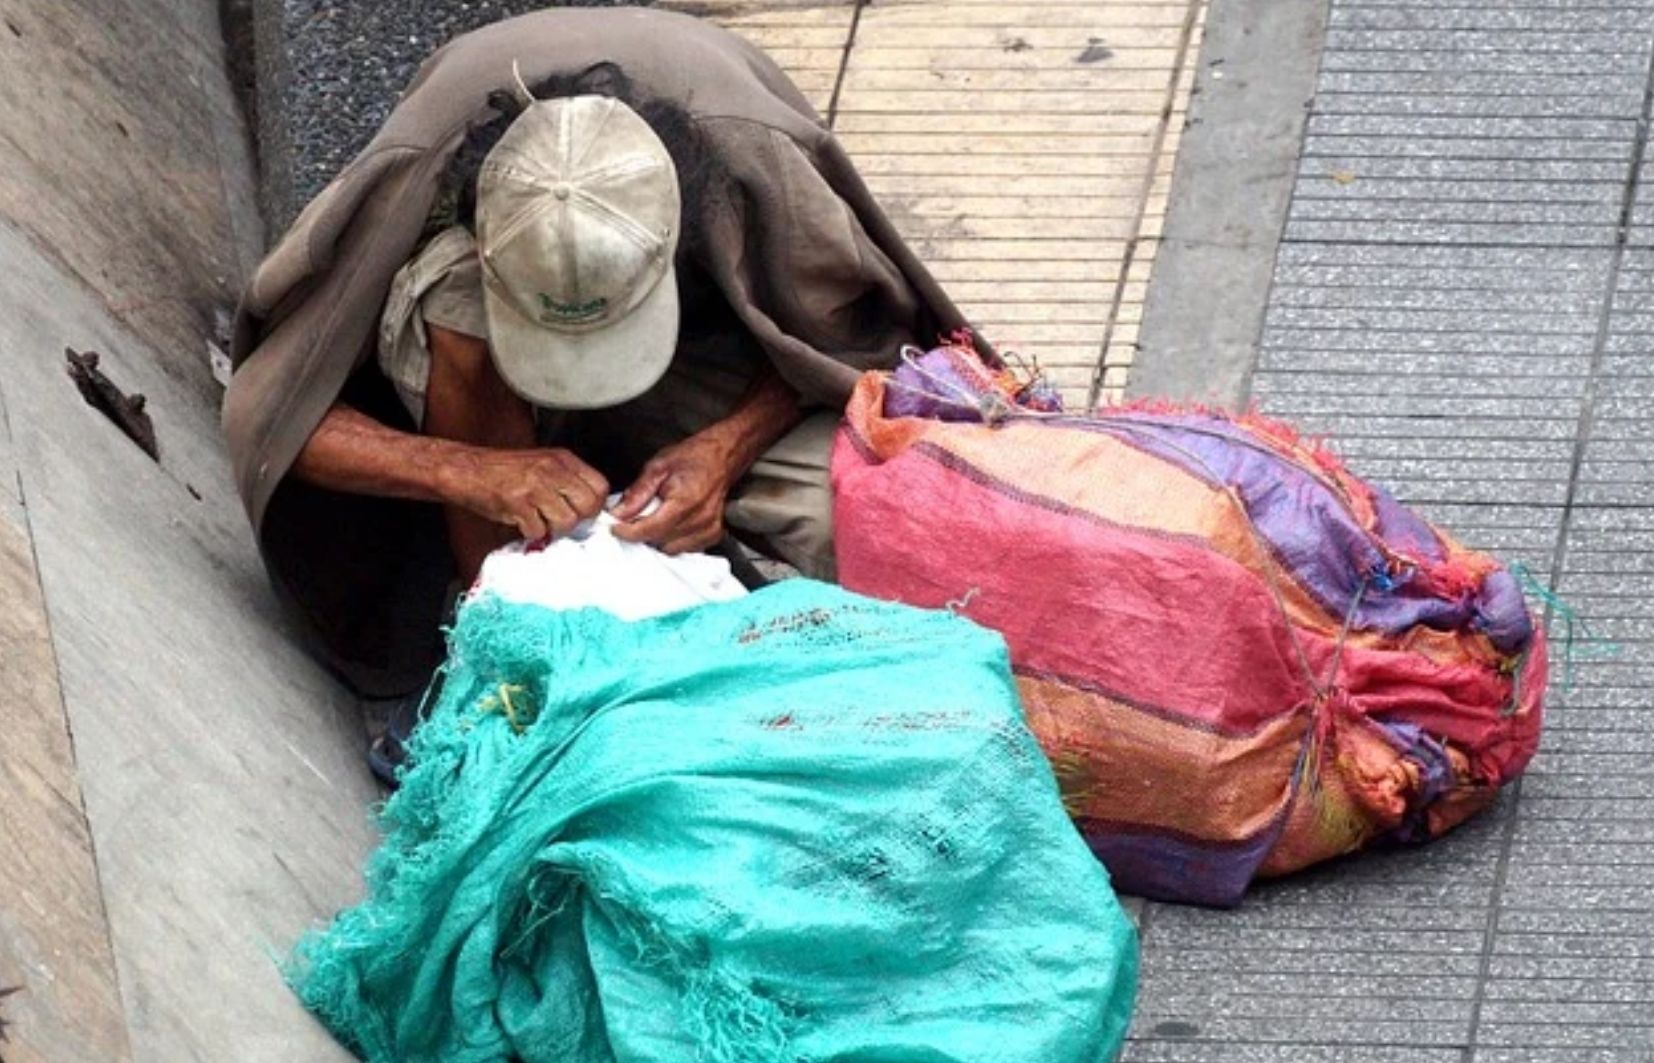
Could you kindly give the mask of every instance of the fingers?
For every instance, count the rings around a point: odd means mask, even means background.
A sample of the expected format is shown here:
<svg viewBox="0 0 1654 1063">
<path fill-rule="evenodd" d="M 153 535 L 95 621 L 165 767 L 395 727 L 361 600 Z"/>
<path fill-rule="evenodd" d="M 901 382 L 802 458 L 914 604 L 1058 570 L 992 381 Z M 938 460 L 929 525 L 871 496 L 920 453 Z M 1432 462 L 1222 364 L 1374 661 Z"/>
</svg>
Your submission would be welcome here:
<svg viewBox="0 0 1654 1063">
<path fill-rule="evenodd" d="M 566 497 L 555 487 L 537 483 L 524 486 L 510 502 L 509 521 L 524 539 L 535 541 L 549 537 L 556 538 L 567 535 L 584 519 Z"/>
<path fill-rule="evenodd" d="M 668 497 L 659 510 L 647 517 L 630 523 L 617 524 L 614 529 L 615 536 L 625 541 L 651 544 L 670 556 L 704 550 L 717 544 L 723 537 L 722 506 L 703 502 L 691 505 Z"/>
<path fill-rule="evenodd" d="M 616 538 L 630 542 L 656 543 L 677 532 L 692 508 L 691 504 L 681 499 L 665 497 L 657 510 L 645 518 L 617 523 L 613 530 Z"/>
<path fill-rule="evenodd" d="M 570 479 L 558 479 L 544 486 L 572 511 L 580 521 L 596 516 L 602 510 L 606 495 L 593 490 L 585 481 Z"/>
<path fill-rule="evenodd" d="M 605 477 L 570 451 L 558 450 L 554 452 L 559 455 L 568 474 L 581 484 L 594 502 L 593 508 L 587 513 L 583 505 L 576 507 L 583 518 L 589 518 L 600 512 L 610 490 L 609 485 Z"/>
<path fill-rule="evenodd" d="M 670 470 L 663 466 L 647 465 L 639 478 L 626 490 L 614 511 L 614 516 L 621 521 L 632 521 L 639 515 L 652 499 L 656 497 L 670 475 Z"/>
<path fill-rule="evenodd" d="M 514 509 L 510 522 L 522 538 L 531 542 L 545 538 L 550 532 L 543 517 L 534 506 L 524 506 Z"/>
<path fill-rule="evenodd" d="M 601 477 L 572 456 L 553 455 L 535 468 L 533 477 L 537 492 L 546 498 L 556 497 L 581 519 L 593 517 L 602 510 L 608 487 Z"/>
<path fill-rule="evenodd" d="M 537 507 L 547 526 L 549 534 L 554 538 L 560 538 L 568 535 L 584 519 L 564 495 L 554 494 L 539 501 Z"/>
</svg>

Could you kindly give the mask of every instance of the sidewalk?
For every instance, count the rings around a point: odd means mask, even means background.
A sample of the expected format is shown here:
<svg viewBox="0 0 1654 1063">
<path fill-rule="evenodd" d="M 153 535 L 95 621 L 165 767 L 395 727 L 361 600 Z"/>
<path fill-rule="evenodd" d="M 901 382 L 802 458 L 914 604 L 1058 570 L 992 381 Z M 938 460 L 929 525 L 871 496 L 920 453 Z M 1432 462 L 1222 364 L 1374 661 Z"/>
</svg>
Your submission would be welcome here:
<svg viewBox="0 0 1654 1063">
<path fill-rule="evenodd" d="M 1037 360 L 1073 407 L 1120 399 L 1133 358 L 1200 45 L 1207 0 L 1069 0 L 1017 3 L 977 0 L 884 4 L 855 0 L 749 3 L 744 0 L 664 0 L 658 5 L 712 17 L 764 47 L 786 68 L 827 118 L 894 223 L 979 328 L 999 345 Z"/>
<path fill-rule="evenodd" d="M 1140 342 L 1130 391 L 1259 407 L 1329 436 L 1355 466 L 1471 544 L 1518 562 L 1580 612 L 1570 670 L 1567 614 L 1551 610 L 1558 657 L 1547 737 L 1528 778 L 1490 815 L 1427 849 L 1363 857 L 1259 889 L 1240 912 L 1143 906 L 1144 984 L 1129 1061 L 1137 1063 L 1602 1063 L 1654 1059 L 1654 613 L 1654 420 L 1654 208 L 1643 177 L 1654 44 L 1654 2 L 1579 4 L 1216 0 L 1209 16 L 1185 3 L 923 4 L 860 7 L 838 81 L 836 126 L 896 218 L 990 335 L 1041 356 L 1075 400 L 1085 358 L 1104 354 L 1102 399 L 1116 396 Z M 1107 297 L 1112 260 L 1072 250 L 1100 246 L 1117 159 L 1103 134 L 1138 111 L 1143 81 L 1062 79 L 1061 47 L 1023 68 L 1012 40 L 1075 47 L 1081 34 L 1141 44 L 1185 16 L 1189 52 L 1172 60 L 1168 117 L 1137 219 L 1108 234 L 1124 239 L 1128 281 Z M 819 8 L 730 17 L 729 24 L 774 47 L 800 37 L 808 20 L 838 17 Z M 993 86 L 1038 85 L 1053 94 L 1016 99 L 1020 112 L 967 120 L 979 61 Z M 935 127 L 958 133 L 944 165 L 926 165 Z M 885 48 L 884 32 L 929 30 L 922 48 Z M 966 182 L 998 188 L 996 200 L 952 200 Z M 1045 229 L 1044 204 L 1091 213 Z M 963 261 L 980 250 L 1001 264 L 991 280 Z M 1177 158 L 1163 243 L 1158 237 L 1169 191 L 1158 175 Z M 1191 74 L 1198 74 L 1187 130 L 1181 129 Z M 781 47 L 783 62 L 823 62 Z M 989 28 L 1005 54 L 984 56 Z M 1147 66 L 1149 52 L 1107 59 Z M 913 93 L 935 82 L 963 93 Z"/>
<path fill-rule="evenodd" d="M 1552 606 L 1557 678 L 1542 756 L 1497 810 L 1427 849 L 1366 856 L 1261 888 L 1233 913 L 1133 902 L 1143 928 L 1144 976 L 1131 1063 L 1627 1063 L 1654 1058 L 1654 512 L 1654 205 L 1644 176 L 1654 75 L 1654 0 L 961 0 L 669 0 L 725 22 L 771 49 L 830 118 L 896 221 L 993 339 L 1041 359 L 1075 402 L 1151 393 L 1260 407 L 1330 435 L 1354 464 L 1470 542 L 1520 562 L 1575 610 L 1573 688 L 1561 690 L 1570 613 Z M 0 295 L 0 577 L 1 722 L 31 750 L 0 763 L 0 838 L 0 984 L 28 986 L 5 1001 L 6 1059 L 307 1060 L 342 1056 L 282 989 L 269 955 L 355 895 L 371 797 L 352 702 L 304 656 L 278 619 L 224 468 L 204 351 L 211 313 L 258 253 L 251 178 L 209 2 L 173 0 L 150 22 L 110 0 L 0 10 L 0 248 L 15 273 Z M 418 61 L 450 34 L 539 3 L 502 0 L 444 4 L 261 3 L 260 46 L 287 79 L 261 82 L 271 212 L 287 217 L 366 138 Z M 148 393 L 164 456 L 157 467 L 82 405 L 59 369 L 63 344 L 97 347 L 120 383 Z"/>
<path fill-rule="evenodd" d="M 1211 913 L 1151 904 L 1143 915 L 1145 976 L 1131 1061 L 1410 1063 L 1600 1063 L 1654 1059 L 1654 608 L 1653 360 L 1654 242 L 1646 175 L 1654 5 L 1333 1 L 1308 124 L 1262 318 L 1248 396 L 1263 409 L 1330 436 L 1349 461 L 1470 543 L 1522 563 L 1580 613 L 1576 623 L 1572 690 L 1562 690 L 1570 622 L 1560 605 L 1550 615 L 1557 662 L 1542 755 L 1494 814 L 1421 852 L 1369 856 L 1259 890 L 1239 913 Z M 1147 336 L 1144 377 L 1170 379 L 1154 362 L 1156 336 Z M 1220 70 L 1225 55 L 1207 50 L 1202 74 Z M 1245 375 L 1233 377 L 1232 400 L 1248 398 Z"/>
</svg>

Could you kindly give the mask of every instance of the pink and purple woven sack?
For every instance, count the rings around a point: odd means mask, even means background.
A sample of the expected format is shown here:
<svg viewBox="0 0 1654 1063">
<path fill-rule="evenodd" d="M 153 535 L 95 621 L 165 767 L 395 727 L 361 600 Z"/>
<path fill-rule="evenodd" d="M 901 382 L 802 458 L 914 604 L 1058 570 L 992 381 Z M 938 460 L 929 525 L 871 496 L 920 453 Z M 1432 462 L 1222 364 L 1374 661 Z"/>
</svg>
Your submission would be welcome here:
<svg viewBox="0 0 1654 1063">
<path fill-rule="evenodd" d="M 982 365 L 967 347 L 953 344 L 861 381 L 836 444 L 833 463 L 840 579 L 854 591 L 917 605 L 953 608 L 1007 638 L 1028 721 L 1056 770 L 1071 817 L 1124 892 L 1217 906 L 1237 904 L 1254 878 L 1282 874 L 1383 841 L 1417 842 L 1438 836 L 1484 807 L 1522 771 L 1538 745 L 1547 650 L 1513 575 L 1489 556 L 1467 550 L 1284 426 L 1262 418 L 1167 407 L 1128 407 L 1079 417 L 1059 414 L 1049 396 Z"/>
</svg>

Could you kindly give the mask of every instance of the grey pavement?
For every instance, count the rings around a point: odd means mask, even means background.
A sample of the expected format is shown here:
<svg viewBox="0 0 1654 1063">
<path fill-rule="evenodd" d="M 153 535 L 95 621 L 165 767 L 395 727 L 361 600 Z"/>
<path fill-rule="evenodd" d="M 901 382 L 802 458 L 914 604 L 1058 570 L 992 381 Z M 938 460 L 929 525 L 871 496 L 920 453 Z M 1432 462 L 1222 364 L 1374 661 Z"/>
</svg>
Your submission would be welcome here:
<svg viewBox="0 0 1654 1063">
<path fill-rule="evenodd" d="M 1196 102 L 1145 322 L 1137 388 L 1249 402 L 1333 435 L 1352 462 L 1473 544 L 1523 562 L 1582 617 L 1571 690 L 1554 689 L 1544 746 L 1529 775 L 1494 811 L 1430 847 L 1358 857 L 1261 887 L 1232 913 L 1135 902 L 1145 941 L 1143 993 L 1128 1061 L 1147 1063 L 1629 1063 L 1654 1057 L 1654 396 L 1654 192 L 1646 178 L 1654 0 L 1214 0 Z M 319 1060 L 342 1056 L 281 987 L 271 956 L 356 894 L 372 796 L 351 700 L 300 651 L 271 601 L 225 468 L 204 352 L 212 320 L 260 250 L 253 176 L 222 55 L 213 1 L 0 0 L 0 254 L 11 268 L 0 294 L 0 413 L 0 788 L 0 984 L 26 987 L 5 1002 L 9 1060 Z M 280 221 L 365 140 L 423 54 L 452 32 L 532 5 L 513 0 L 421 4 L 259 0 L 257 30 L 267 207 Z M 117 382 L 148 394 L 163 448 L 156 466 L 80 403 L 59 368 L 63 344 L 99 348 Z"/>
<path fill-rule="evenodd" d="M 1415 0 L 1334 0 L 1325 7 L 1326 37 L 1265 295 L 1237 309 L 1257 329 L 1244 355 L 1222 348 L 1214 371 L 1155 362 L 1190 345 L 1187 321 L 1146 329 L 1138 389 L 1251 403 L 1330 437 L 1355 469 L 1385 484 L 1467 542 L 1522 564 L 1577 611 L 1572 689 L 1562 689 L 1569 618 L 1550 611 L 1556 662 L 1541 755 L 1493 813 L 1425 849 L 1364 856 L 1258 889 L 1239 912 L 1213 914 L 1151 903 L 1142 914 L 1145 978 L 1129 1061 L 1435 1061 L 1459 1063 L 1604 1063 L 1654 1060 L 1654 547 L 1654 176 L 1647 172 L 1654 3 L 1496 1 L 1444 4 Z M 1222 174 L 1178 171 L 1173 206 L 1259 198 Z M 1245 4 L 1215 0 L 1205 66 L 1224 60 L 1224 20 Z M 1195 211 L 1167 222 L 1193 242 L 1223 219 Z M 1154 284 L 1175 292 L 1189 280 L 1159 272 Z"/>
</svg>

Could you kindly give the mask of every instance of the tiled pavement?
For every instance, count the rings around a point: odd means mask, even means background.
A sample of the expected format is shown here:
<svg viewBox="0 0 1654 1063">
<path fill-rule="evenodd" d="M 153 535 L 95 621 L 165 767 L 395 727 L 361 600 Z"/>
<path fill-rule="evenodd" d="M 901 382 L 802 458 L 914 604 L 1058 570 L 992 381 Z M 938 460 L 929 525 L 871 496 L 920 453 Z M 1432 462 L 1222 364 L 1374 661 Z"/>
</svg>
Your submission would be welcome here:
<svg viewBox="0 0 1654 1063">
<path fill-rule="evenodd" d="M 1646 168 L 1654 1 L 1541 0 L 1333 0 L 1318 86 L 1270 297 L 1251 395 L 1263 408 L 1330 435 L 1357 469 L 1376 478 L 1472 543 L 1520 561 L 1578 612 L 1597 642 L 1576 626 L 1572 689 L 1563 691 L 1558 661 L 1543 749 L 1527 777 L 1494 814 L 1424 850 L 1362 858 L 1260 889 L 1239 912 L 1209 912 L 1150 904 L 1143 914 L 1145 975 L 1132 1062 L 1339 1061 L 1345 1063 L 1598 1063 L 1654 1060 L 1654 561 L 1654 198 Z M 1555 606 L 1550 621 L 1559 659 L 1565 654 L 1567 614 Z"/>
<path fill-rule="evenodd" d="M 1036 3 L 965 0 L 894 2 L 795 0 L 663 0 L 662 5 L 708 14 L 769 50 L 825 114 L 896 225 L 987 336 L 1038 360 L 1075 406 L 1119 397 L 1133 356 L 1200 43 L 1206 0 L 1042 0 Z"/>
<path fill-rule="evenodd" d="M 1555 694 L 1544 750 L 1525 783 L 1494 813 L 1425 850 L 1368 856 L 1262 888 L 1237 912 L 1144 906 L 1144 995 L 1128 1059 L 1137 1063 L 1603 1063 L 1654 1058 L 1654 698 L 1654 477 L 1654 360 L 1654 199 L 1643 193 L 1654 0 L 1331 0 L 1331 28 L 1263 333 L 1253 395 L 1265 408 L 1334 435 L 1352 462 L 1472 541 L 1523 561 L 1617 645 L 1583 644 L 1572 691 Z M 1101 356 L 1122 364 L 1135 339 L 1193 71 L 1205 12 L 1202 0 L 681 0 L 769 46 L 829 114 L 899 223 L 992 336 L 1040 356 L 1081 399 L 1094 393 Z M 449 30 L 533 0 L 401 5 L 285 5 L 334 50 L 332 76 L 295 78 L 316 117 L 354 116 L 369 131 L 393 89 L 413 62 Z M 397 57 L 357 56 L 381 43 Z"/>
</svg>

